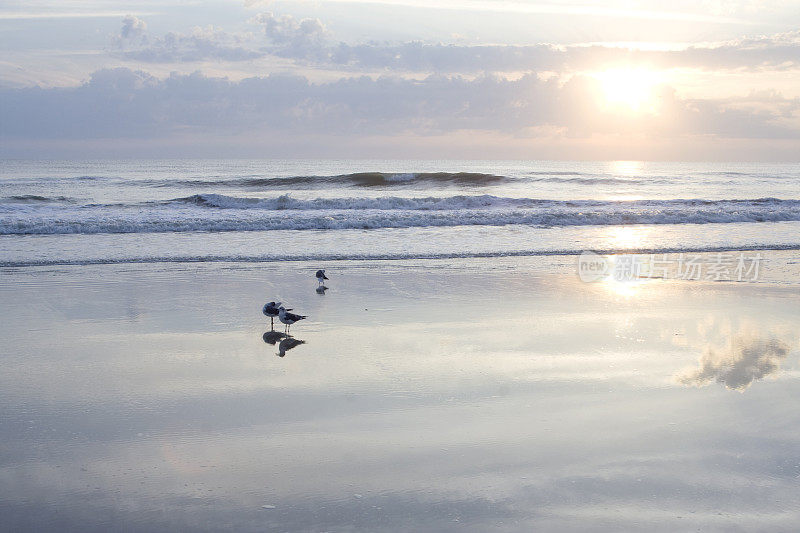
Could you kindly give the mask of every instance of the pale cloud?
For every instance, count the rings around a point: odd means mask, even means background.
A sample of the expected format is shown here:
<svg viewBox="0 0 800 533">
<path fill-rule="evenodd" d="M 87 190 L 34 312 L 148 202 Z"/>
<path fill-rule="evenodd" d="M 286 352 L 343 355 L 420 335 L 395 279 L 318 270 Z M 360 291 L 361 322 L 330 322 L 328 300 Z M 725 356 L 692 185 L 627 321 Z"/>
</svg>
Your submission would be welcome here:
<svg viewBox="0 0 800 533">
<path fill-rule="evenodd" d="M 731 69 L 800 69 L 800 31 L 785 32 L 767 36 L 747 37 L 737 40 L 701 46 L 691 46 L 678 50 L 646 50 L 609 46 L 559 46 L 549 43 L 530 45 L 462 45 L 413 41 L 401 43 L 371 42 L 352 44 L 334 40 L 333 35 L 320 20 L 310 18 L 298 19 L 288 15 L 262 13 L 251 19 L 263 27 L 270 44 L 267 49 L 271 54 L 319 65 L 361 69 L 382 69 L 399 71 L 463 73 L 529 71 L 570 71 L 608 68 L 620 64 L 658 69 L 686 68 L 706 70 Z"/>
<path fill-rule="evenodd" d="M 289 15 L 275 15 L 270 12 L 257 14 L 252 20 L 263 27 L 264 34 L 273 46 L 271 52 L 284 57 L 297 57 L 307 59 L 324 59 L 326 55 L 325 49 L 330 39 L 330 34 L 320 20 L 312 18 L 297 19 Z"/>
<path fill-rule="evenodd" d="M 764 69 L 800 69 L 800 31 L 796 31 L 699 47 L 695 46 L 673 51 L 639 50 L 623 47 L 599 46 L 558 46 L 546 43 L 526 46 L 500 45 L 460 45 L 436 43 L 408 42 L 399 44 L 379 43 L 348 44 L 341 42 L 334 44 L 318 39 L 311 55 L 308 46 L 296 47 L 287 42 L 278 52 L 281 56 L 345 66 L 413 71 L 468 72 L 490 71 L 501 72 L 517 71 L 586 70 L 607 68 L 622 64 L 630 67 L 641 66 L 654 69 L 688 68 L 704 70 L 735 69 L 759 70 Z"/>
<path fill-rule="evenodd" d="M 159 63 L 194 62 L 205 60 L 240 61 L 262 57 L 266 54 L 247 46 L 248 35 L 232 34 L 220 30 L 210 25 L 206 27 L 194 27 L 190 33 L 169 32 L 161 37 L 151 37 L 147 32 L 147 26 L 144 21 L 134 16 L 126 16 L 122 22 L 122 27 L 116 40 L 122 51 L 122 57 L 140 62 Z"/>
<path fill-rule="evenodd" d="M 261 27 L 261 36 L 244 33 L 230 33 L 211 26 L 194 28 L 190 33 L 171 32 L 159 37 L 148 36 L 145 21 L 132 15 L 125 17 L 117 42 L 126 49 L 125 57 L 138 61 L 168 63 L 210 59 L 240 61 L 269 55 L 298 62 L 297 66 L 367 72 L 384 71 L 415 73 L 451 73 L 472 74 L 484 72 L 581 72 L 601 70 L 621 66 L 656 70 L 687 69 L 715 72 L 720 70 L 781 71 L 800 69 L 800 30 L 687 47 L 675 50 L 651 50 L 626 46 L 588 45 L 559 46 L 551 43 L 528 45 L 466 45 L 413 41 L 396 43 L 376 42 L 348 43 L 336 40 L 333 34 L 319 19 L 294 17 L 267 12 L 254 15 L 249 21 Z"/>
<path fill-rule="evenodd" d="M 133 15 L 128 15 L 123 18 L 122 24 L 122 28 L 120 32 L 120 39 L 127 40 L 134 39 L 142 36 L 147 31 L 147 25 L 143 20 Z"/>
<path fill-rule="evenodd" d="M 144 20 L 134 15 L 128 15 L 123 18 L 121 28 L 119 33 L 115 38 L 116 44 L 121 48 L 125 48 L 135 46 L 142 46 L 146 44 L 148 39 L 147 32 L 147 25 Z"/>
</svg>

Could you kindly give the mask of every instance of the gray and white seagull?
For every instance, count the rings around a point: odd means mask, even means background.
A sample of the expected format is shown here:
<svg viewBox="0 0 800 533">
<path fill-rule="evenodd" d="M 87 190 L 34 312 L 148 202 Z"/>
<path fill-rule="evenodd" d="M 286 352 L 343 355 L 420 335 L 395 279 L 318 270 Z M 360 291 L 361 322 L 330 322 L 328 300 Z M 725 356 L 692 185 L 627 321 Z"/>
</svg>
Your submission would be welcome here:
<svg viewBox="0 0 800 533">
<path fill-rule="evenodd" d="M 285 332 L 288 336 L 290 327 L 290 326 L 295 323 L 308 317 L 305 316 L 287 312 L 287 310 L 283 306 L 279 306 L 279 319 L 286 327 Z"/>
<path fill-rule="evenodd" d="M 271 328 L 274 329 L 274 318 L 279 317 L 279 309 L 281 306 L 282 302 L 276 302 L 272 301 L 265 304 L 262 310 L 263 314 L 271 319 Z"/>
</svg>

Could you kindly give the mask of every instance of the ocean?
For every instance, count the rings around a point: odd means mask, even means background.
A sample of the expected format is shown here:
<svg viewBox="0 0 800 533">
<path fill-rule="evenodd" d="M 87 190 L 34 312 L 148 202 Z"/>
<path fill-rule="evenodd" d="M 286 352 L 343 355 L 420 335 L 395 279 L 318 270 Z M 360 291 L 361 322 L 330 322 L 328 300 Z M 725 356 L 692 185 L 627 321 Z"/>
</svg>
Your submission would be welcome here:
<svg viewBox="0 0 800 533">
<path fill-rule="evenodd" d="M 0 265 L 7 267 L 80 264 L 231 261 L 258 262 L 294 260 L 385 259 L 559 255 L 576 255 L 583 251 L 663 253 L 669 252 L 800 248 L 800 164 L 499 161 L 293 160 L 5 161 L 0 162 Z"/>
</svg>

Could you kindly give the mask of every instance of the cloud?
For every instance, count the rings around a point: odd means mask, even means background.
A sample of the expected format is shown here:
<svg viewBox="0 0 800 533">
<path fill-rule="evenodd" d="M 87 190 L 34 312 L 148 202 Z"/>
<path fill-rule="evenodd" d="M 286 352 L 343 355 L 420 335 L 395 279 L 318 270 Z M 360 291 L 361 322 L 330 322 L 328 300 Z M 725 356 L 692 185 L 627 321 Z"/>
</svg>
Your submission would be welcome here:
<svg viewBox="0 0 800 533">
<path fill-rule="evenodd" d="M 327 66 L 424 72 L 463 73 L 525 71 L 599 70 L 620 65 L 666 69 L 673 68 L 688 68 L 708 70 L 727 69 L 781 69 L 800 68 L 800 31 L 789 32 L 674 50 L 641 50 L 624 47 L 600 45 L 584 46 L 558 46 L 546 43 L 530 45 L 460 45 L 414 41 L 401 43 L 371 42 L 351 44 L 334 40 L 332 35 L 318 19 L 297 19 L 290 15 L 277 15 L 270 12 L 257 14 L 252 21 L 262 26 L 271 45 L 266 49 L 273 55 Z"/>
<path fill-rule="evenodd" d="M 123 19 L 121 31 L 116 39 L 124 58 L 141 62 L 156 63 L 164 63 L 187 62 L 207 60 L 240 61 L 263 57 L 264 53 L 246 46 L 247 36 L 232 34 L 216 29 L 210 25 L 204 28 L 196 27 L 188 34 L 170 32 L 161 37 L 148 36 L 146 22 L 133 16 L 128 16 Z"/>
<path fill-rule="evenodd" d="M 723 69 L 743 69 L 750 70 L 773 69 L 793 69 L 800 68 L 800 30 L 766 36 L 746 37 L 737 40 L 703 46 L 693 46 L 684 50 L 649 54 L 638 54 L 643 61 L 653 61 L 654 64 L 663 68 L 695 68 L 708 70 Z"/>
<path fill-rule="evenodd" d="M 377 42 L 348 43 L 335 40 L 333 35 L 318 18 L 302 18 L 265 12 L 257 14 L 249 21 L 260 26 L 265 43 L 247 34 L 231 34 L 212 27 L 196 28 L 189 34 L 171 32 L 159 37 L 148 36 L 145 21 L 131 15 L 125 17 L 117 40 L 126 58 L 143 62 L 164 63 L 213 59 L 229 61 L 241 61 L 269 55 L 325 68 L 368 71 L 425 72 L 472 74 L 487 72 L 571 72 L 620 67 L 660 69 L 684 68 L 710 71 L 725 70 L 784 70 L 800 68 L 800 30 L 673 50 L 645 50 L 599 44 L 562 46 L 546 43 L 527 45 L 464 45 L 413 41 L 397 43 Z"/>
<path fill-rule="evenodd" d="M 142 36 L 146 31 L 147 26 L 145 22 L 137 17 L 132 15 L 128 15 L 123 18 L 122 28 L 119 37 L 124 40 L 131 40 Z"/>
<path fill-rule="evenodd" d="M 656 69 L 687 68 L 706 70 L 733 69 L 759 70 L 800 68 L 800 31 L 776 35 L 671 51 L 644 50 L 602 45 L 561 47 L 549 44 L 519 46 L 505 45 L 477 45 L 467 46 L 411 42 L 394 45 L 383 43 L 370 43 L 353 45 L 339 43 L 316 55 L 333 64 L 362 67 L 422 71 L 438 70 L 443 72 L 600 70 L 620 65 L 633 67 L 640 66 Z M 297 59 L 308 59 L 305 54 L 294 54 Z M 281 51 L 286 57 L 292 49 L 285 49 Z"/>
<path fill-rule="evenodd" d="M 0 137 L 7 139 L 83 139 L 170 136 L 190 133 L 205 135 L 226 135 L 268 131 L 290 134 L 349 136 L 374 135 L 441 135 L 464 131 L 496 132 L 521 137 L 533 137 L 546 130 L 568 138 L 590 138 L 595 135 L 634 135 L 652 138 L 672 138 L 688 135 L 701 135 L 738 138 L 799 139 L 800 132 L 792 120 L 800 114 L 800 100 L 787 100 L 772 93 L 738 100 L 682 100 L 668 87 L 661 87 L 659 110 L 649 113 L 626 114 L 605 105 L 599 81 L 589 77 L 574 77 L 562 85 L 557 78 L 543 80 L 532 74 L 514 80 L 493 76 L 482 76 L 472 79 L 439 75 L 417 80 L 395 76 L 346 78 L 324 83 L 313 83 L 303 76 L 273 75 L 234 82 L 197 73 L 189 75 L 174 74 L 160 80 L 145 72 L 118 68 L 96 71 L 89 81 L 78 87 L 45 89 L 33 88 L 0 90 Z"/>
<path fill-rule="evenodd" d="M 714 381 L 724 384 L 729 389 L 743 391 L 749 387 L 753 381 L 761 379 L 778 371 L 782 362 L 787 358 L 790 350 L 788 345 L 784 342 L 775 338 L 738 338 L 733 342 L 733 346 L 728 350 L 721 351 L 708 348 L 705 353 L 700 359 L 698 368 L 688 370 L 678 377 L 678 381 L 686 385 L 704 386 Z"/>
<path fill-rule="evenodd" d="M 265 35 L 272 45 L 271 53 L 284 57 L 307 59 L 325 60 L 328 56 L 327 48 L 330 37 L 329 33 L 319 19 L 305 18 L 299 20 L 290 15 L 275 15 L 270 12 L 257 14 L 252 21 L 262 26 Z"/>
</svg>

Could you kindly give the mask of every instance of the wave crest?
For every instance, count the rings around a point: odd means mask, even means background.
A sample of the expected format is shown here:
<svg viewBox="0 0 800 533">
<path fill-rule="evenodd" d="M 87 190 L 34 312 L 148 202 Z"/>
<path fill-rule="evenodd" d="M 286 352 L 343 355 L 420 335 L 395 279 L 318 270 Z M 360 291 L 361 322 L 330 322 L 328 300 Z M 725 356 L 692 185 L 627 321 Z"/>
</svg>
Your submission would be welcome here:
<svg viewBox="0 0 800 533">
<path fill-rule="evenodd" d="M 250 176 L 230 179 L 214 180 L 186 180 L 166 181 L 160 180 L 152 184 L 159 187 L 188 186 L 210 186 L 260 189 L 294 187 L 314 187 L 324 185 L 367 187 L 400 187 L 423 183 L 433 185 L 485 186 L 514 180 L 514 178 L 493 174 L 470 172 L 414 172 L 410 173 L 388 172 L 358 172 L 338 175 L 322 175 L 271 177 Z"/>
<path fill-rule="evenodd" d="M 268 198 L 236 197 L 218 194 L 199 194 L 186 197 L 173 199 L 165 203 L 190 204 L 211 208 L 226 209 L 296 210 L 308 211 L 315 210 L 448 210 L 513 207 L 529 208 L 550 203 L 552 201 L 526 198 L 507 198 L 488 195 L 459 195 L 448 197 L 425 197 L 337 198 L 295 199 L 289 194 Z"/>
<path fill-rule="evenodd" d="M 80 206 L 65 204 L 9 212 L 0 219 L 0 234 L 123 233 L 181 232 L 200 231 L 230 231 L 371 229 L 474 225 L 492 226 L 511 225 L 560 226 L 737 223 L 800 221 L 800 200 L 782 200 L 774 198 L 760 198 L 745 200 L 706 200 L 702 199 L 622 201 L 563 201 L 526 198 L 508 198 L 489 195 L 406 198 L 401 197 L 296 199 L 286 195 L 270 198 L 253 198 L 207 194 L 141 204 L 100 204 Z"/>
</svg>

